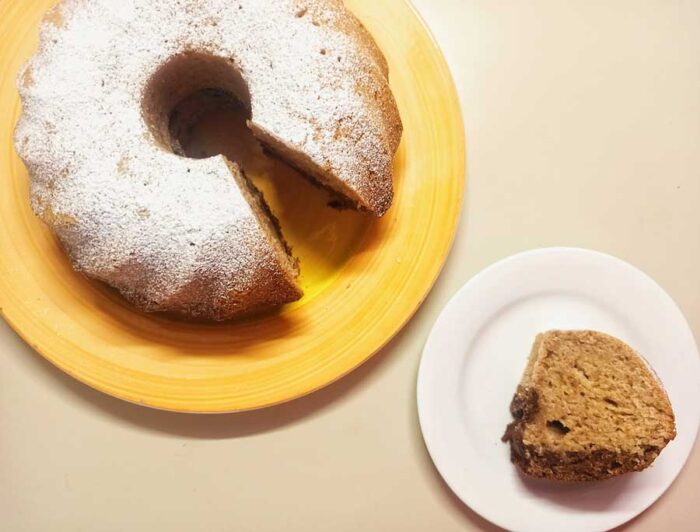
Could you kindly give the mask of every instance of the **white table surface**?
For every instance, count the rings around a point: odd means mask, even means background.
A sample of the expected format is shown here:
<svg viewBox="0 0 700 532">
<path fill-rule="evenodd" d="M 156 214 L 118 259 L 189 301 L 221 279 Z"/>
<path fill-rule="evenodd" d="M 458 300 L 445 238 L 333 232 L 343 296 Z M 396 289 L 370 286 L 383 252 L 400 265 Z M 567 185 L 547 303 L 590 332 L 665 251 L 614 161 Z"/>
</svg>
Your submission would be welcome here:
<svg viewBox="0 0 700 532">
<path fill-rule="evenodd" d="M 23 344 L 4 323 L 0 324 L 0 525 L 2 531 L 300 531 L 415 531 L 492 530 L 491 526 L 465 507 L 446 489 L 429 460 L 418 428 L 415 404 L 415 377 L 421 351 L 432 324 L 449 297 L 476 272 L 499 258 L 533 247 L 567 245 L 590 247 L 617 255 L 646 271 L 668 290 L 686 314 L 697 337 L 700 328 L 700 2 L 661 0 L 572 1 L 546 0 L 416 0 L 416 4 L 432 28 L 451 65 L 461 97 L 468 138 L 468 182 L 464 211 L 454 249 L 439 282 L 418 314 L 395 340 L 369 363 L 339 383 L 302 400 L 261 412 L 213 417 L 187 416 L 148 410 L 107 397 L 65 377 Z M 678 480 L 657 504 L 627 526 L 632 530 L 696 530 L 700 519 L 700 449 L 698 445 Z"/>
</svg>

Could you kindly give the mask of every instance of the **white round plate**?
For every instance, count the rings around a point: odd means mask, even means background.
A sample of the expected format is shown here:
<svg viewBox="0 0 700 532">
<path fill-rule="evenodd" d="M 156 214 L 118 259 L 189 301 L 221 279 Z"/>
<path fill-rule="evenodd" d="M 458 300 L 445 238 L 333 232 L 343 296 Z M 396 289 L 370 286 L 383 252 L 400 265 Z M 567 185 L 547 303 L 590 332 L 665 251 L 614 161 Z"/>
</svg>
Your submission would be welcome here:
<svg viewBox="0 0 700 532">
<path fill-rule="evenodd" d="M 471 279 L 446 306 L 434 327 L 425 348 L 419 371 L 417 392 L 419 419 L 428 451 L 444 480 L 463 502 L 485 518 L 506 529 L 518 531 L 586 531 L 607 530 L 625 522 L 645 510 L 669 487 L 683 466 L 693 446 L 700 423 L 700 357 L 688 323 L 668 294 L 646 274 L 618 259 L 598 252 L 568 248 L 550 248 L 523 253 L 498 262 Z M 509 446 L 499 441 L 510 418 L 509 404 L 522 375 L 536 333 L 551 329 L 591 329 L 609 333 L 627 342 L 647 359 L 663 382 L 675 411 L 678 434 L 649 469 L 607 481 L 581 484 L 564 484 L 525 478 L 509 461 Z"/>
</svg>

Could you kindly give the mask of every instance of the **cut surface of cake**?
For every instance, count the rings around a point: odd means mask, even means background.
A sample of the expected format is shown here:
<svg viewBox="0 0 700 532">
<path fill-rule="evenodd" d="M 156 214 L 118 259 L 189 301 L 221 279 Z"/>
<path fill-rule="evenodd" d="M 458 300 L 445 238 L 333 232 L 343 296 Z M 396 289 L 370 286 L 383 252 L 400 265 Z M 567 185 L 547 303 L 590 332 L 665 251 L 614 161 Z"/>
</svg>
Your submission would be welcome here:
<svg viewBox="0 0 700 532">
<path fill-rule="evenodd" d="M 629 346 L 617 338 L 595 331 L 548 331 L 536 337 L 524 375 L 511 403 L 511 410 L 514 420 L 507 428 L 502 440 L 511 445 L 511 460 L 523 473 L 535 477 L 566 481 L 600 480 L 647 468 L 676 434 L 674 414 L 668 397 L 660 381 L 646 361 Z"/>
</svg>

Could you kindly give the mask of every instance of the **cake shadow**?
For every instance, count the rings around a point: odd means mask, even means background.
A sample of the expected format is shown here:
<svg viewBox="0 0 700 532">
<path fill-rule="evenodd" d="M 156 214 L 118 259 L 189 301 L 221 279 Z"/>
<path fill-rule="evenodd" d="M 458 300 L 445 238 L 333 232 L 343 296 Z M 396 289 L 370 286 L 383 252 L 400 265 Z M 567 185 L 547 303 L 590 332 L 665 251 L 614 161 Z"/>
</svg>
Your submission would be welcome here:
<svg viewBox="0 0 700 532">
<path fill-rule="evenodd" d="M 624 496 L 634 478 L 632 473 L 606 480 L 576 483 L 559 482 L 529 477 L 518 471 L 517 476 L 521 484 L 532 496 L 546 500 L 556 505 L 579 510 L 595 512 L 611 508 L 617 504 L 620 498 Z"/>
</svg>

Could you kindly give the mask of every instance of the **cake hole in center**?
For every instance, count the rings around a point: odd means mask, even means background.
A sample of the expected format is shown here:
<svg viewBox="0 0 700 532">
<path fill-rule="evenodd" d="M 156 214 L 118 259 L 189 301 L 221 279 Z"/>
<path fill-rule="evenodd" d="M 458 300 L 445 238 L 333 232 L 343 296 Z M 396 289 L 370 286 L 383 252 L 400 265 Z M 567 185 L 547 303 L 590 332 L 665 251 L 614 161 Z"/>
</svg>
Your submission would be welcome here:
<svg viewBox="0 0 700 532">
<path fill-rule="evenodd" d="M 202 89 L 179 102 L 170 113 L 168 127 L 170 146 L 174 153 L 191 159 L 202 159 L 223 154 L 227 159 L 235 162 L 245 169 L 253 165 L 252 158 L 262 151 L 258 141 L 247 126 L 250 113 L 243 103 L 232 94 L 219 89 Z"/>
<path fill-rule="evenodd" d="M 205 115 L 219 109 L 238 107 L 244 123 L 249 119 L 250 105 L 250 96 L 248 87 L 233 59 L 227 59 L 197 52 L 185 52 L 171 58 L 155 72 L 145 87 L 142 102 L 142 114 L 156 142 L 162 147 L 184 157 L 195 158 L 216 155 L 222 152 L 204 154 L 193 153 L 185 148 L 190 139 L 192 129 Z M 248 134 L 252 139 L 252 134 L 245 127 Z"/>
</svg>

